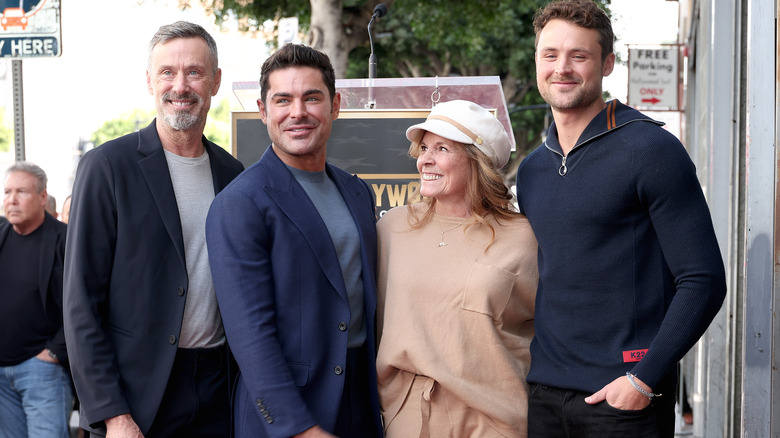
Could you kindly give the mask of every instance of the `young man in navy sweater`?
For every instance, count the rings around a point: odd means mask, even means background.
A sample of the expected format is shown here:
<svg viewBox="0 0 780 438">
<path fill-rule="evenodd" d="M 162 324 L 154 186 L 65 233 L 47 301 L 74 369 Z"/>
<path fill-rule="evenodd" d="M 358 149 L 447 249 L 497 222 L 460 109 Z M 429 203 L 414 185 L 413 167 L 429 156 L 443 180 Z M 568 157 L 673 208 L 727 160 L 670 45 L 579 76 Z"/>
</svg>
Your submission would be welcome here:
<svg viewBox="0 0 780 438">
<path fill-rule="evenodd" d="M 726 293 L 724 268 L 709 212 L 693 165 L 682 144 L 655 121 L 615 100 L 606 103 L 602 98 L 602 80 L 614 68 L 613 35 L 609 17 L 590 0 L 567 0 L 550 2 L 535 18 L 537 83 L 541 95 L 551 106 L 554 118 L 545 142 L 524 160 L 517 173 L 518 204 L 529 219 L 539 243 L 539 279 L 535 323 L 536 335 L 531 346 L 529 437 L 671 437 L 674 432 L 674 390 L 677 379 L 675 365 L 698 340 L 720 308 Z"/>
</svg>

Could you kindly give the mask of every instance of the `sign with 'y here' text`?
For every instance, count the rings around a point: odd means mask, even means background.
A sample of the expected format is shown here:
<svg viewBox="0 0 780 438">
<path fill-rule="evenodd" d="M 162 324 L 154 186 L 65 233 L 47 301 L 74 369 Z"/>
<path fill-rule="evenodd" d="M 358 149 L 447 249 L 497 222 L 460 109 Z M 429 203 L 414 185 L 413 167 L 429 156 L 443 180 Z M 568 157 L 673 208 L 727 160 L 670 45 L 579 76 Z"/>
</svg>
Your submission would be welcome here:
<svg viewBox="0 0 780 438">
<path fill-rule="evenodd" d="M 56 57 L 61 55 L 60 0 L 0 0 L 0 58 L 27 58 Z"/>
</svg>

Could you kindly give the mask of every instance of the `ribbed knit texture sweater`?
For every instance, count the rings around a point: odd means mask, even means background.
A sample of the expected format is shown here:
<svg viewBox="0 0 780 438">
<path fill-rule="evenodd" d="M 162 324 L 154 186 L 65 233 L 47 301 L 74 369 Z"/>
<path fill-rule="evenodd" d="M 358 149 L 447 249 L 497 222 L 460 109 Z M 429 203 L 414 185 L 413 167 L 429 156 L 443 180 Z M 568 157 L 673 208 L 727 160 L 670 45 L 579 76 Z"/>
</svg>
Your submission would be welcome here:
<svg viewBox="0 0 780 438">
<path fill-rule="evenodd" d="M 656 391 L 675 383 L 675 365 L 701 336 L 721 306 L 726 290 L 724 267 L 708 209 L 693 164 L 681 143 L 657 122 L 614 100 L 590 123 L 564 161 L 555 124 L 550 127 L 546 142 L 523 160 L 517 174 L 518 204 L 527 216 L 538 239 L 539 285 L 536 303 L 536 336 L 531 346 L 532 364 L 528 382 L 594 393 L 629 370 Z"/>
<path fill-rule="evenodd" d="M 381 330 L 377 364 L 380 397 L 386 426 L 395 419 L 410 389 L 415 374 L 429 377 L 464 404 L 469 405 L 468 415 L 487 422 L 504 436 L 526 437 L 527 387 L 525 380 L 530 360 L 528 348 L 533 334 L 533 308 L 537 281 L 536 264 L 536 242 L 527 220 L 522 217 L 501 221 L 501 225 L 490 219 L 496 233 L 495 242 L 485 251 L 491 236 L 488 227 L 478 224 L 467 227 L 462 218 L 438 216 L 421 227 L 411 230 L 407 218 L 409 208 L 420 208 L 420 204 L 393 208 L 378 222 L 379 256 L 378 290 L 379 298 L 377 328 Z M 431 436 L 470 436 L 460 431 L 431 431 Z M 447 246 L 438 247 L 443 232 Z M 457 418 L 454 423 L 465 421 Z"/>
</svg>

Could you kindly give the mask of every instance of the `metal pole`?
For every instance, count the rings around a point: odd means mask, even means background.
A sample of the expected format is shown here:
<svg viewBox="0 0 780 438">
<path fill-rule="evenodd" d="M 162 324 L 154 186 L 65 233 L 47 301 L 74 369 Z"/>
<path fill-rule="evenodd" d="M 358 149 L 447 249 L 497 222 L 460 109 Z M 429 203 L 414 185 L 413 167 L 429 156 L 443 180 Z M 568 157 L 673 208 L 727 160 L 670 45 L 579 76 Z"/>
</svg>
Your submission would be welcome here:
<svg viewBox="0 0 780 438">
<path fill-rule="evenodd" d="M 777 229 L 777 153 L 775 149 L 778 125 L 777 113 L 778 101 L 776 25 L 777 9 L 775 2 L 750 0 L 746 2 L 746 53 L 744 59 L 746 72 L 745 119 L 746 140 L 745 221 L 744 278 L 741 279 L 744 289 L 743 375 L 742 410 L 743 437 L 777 437 L 780 433 L 780 397 L 777 379 L 778 375 L 776 351 L 778 298 Z"/>
<path fill-rule="evenodd" d="M 22 60 L 12 60 L 13 94 L 14 120 L 15 155 L 16 161 L 25 161 L 24 119 L 23 94 L 22 65 Z"/>
</svg>

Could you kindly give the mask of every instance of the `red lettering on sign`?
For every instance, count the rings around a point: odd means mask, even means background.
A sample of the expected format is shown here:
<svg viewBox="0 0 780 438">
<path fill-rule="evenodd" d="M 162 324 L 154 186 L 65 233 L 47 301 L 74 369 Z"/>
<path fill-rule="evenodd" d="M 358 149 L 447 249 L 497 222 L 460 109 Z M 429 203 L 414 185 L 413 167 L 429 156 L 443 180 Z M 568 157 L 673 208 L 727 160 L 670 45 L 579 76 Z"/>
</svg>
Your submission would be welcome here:
<svg viewBox="0 0 780 438">
<path fill-rule="evenodd" d="M 640 90 L 640 94 L 645 95 L 662 95 L 664 90 L 663 88 L 641 88 Z"/>
<path fill-rule="evenodd" d="M 645 349 L 640 349 L 642 350 L 623 351 L 623 361 L 627 363 L 630 362 L 639 362 L 649 350 Z"/>
</svg>

